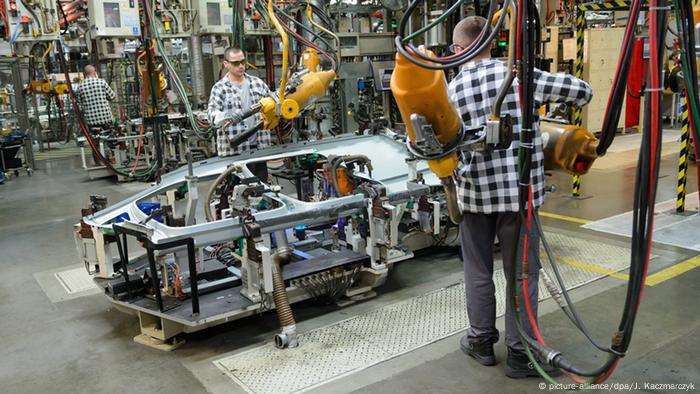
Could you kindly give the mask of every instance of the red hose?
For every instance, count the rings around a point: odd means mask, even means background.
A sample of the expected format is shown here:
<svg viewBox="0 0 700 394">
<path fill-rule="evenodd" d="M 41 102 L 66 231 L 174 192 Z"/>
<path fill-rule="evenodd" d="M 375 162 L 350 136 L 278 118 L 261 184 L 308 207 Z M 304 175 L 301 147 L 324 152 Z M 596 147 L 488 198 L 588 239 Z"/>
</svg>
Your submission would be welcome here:
<svg viewBox="0 0 700 394">
<path fill-rule="evenodd" d="M 654 177 L 657 158 L 655 154 L 657 147 L 658 134 L 660 129 L 659 118 L 660 96 L 659 63 L 659 55 L 657 49 L 659 45 L 657 37 L 658 33 L 657 18 L 657 0 L 650 0 L 650 7 L 651 12 L 650 19 L 650 29 L 649 33 L 650 41 L 650 97 L 650 131 L 651 137 L 649 175 L 649 200 L 652 202 L 649 229 L 650 234 L 647 249 L 647 254 L 645 258 L 644 273 L 641 286 L 639 299 L 636 307 L 638 308 L 643 298 L 644 288 L 648 271 L 648 267 L 651 253 L 653 235 L 654 213 L 655 207 L 652 198 L 654 190 Z"/>
</svg>

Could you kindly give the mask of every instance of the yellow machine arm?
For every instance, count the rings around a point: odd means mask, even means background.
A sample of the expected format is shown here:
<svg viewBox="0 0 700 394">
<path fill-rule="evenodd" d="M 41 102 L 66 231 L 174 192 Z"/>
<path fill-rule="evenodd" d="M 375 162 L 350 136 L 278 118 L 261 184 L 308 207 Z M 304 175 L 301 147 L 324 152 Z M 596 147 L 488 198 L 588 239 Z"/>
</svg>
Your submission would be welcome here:
<svg viewBox="0 0 700 394">
<path fill-rule="evenodd" d="M 310 72 L 302 75 L 298 78 L 291 78 L 288 85 L 292 87 L 291 91 L 284 96 L 284 100 L 280 103 L 278 109 L 278 100 L 272 97 L 266 97 L 260 101 L 261 107 L 260 111 L 264 129 L 269 129 L 277 126 L 281 117 L 290 120 L 296 117 L 302 109 L 314 103 L 317 99 L 325 94 L 331 82 L 335 79 L 336 75 L 334 71 L 330 71 Z"/>
<path fill-rule="evenodd" d="M 590 169 L 597 156 L 596 151 L 599 141 L 590 131 L 573 125 L 552 123 L 543 120 L 540 124 L 540 130 L 543 140 L 545 169 L 550 170 L 561 169 L 573 175 L 585 175 Z"/>
<path fill-rule="evenodd" d="M 436 138 L 441 144 L 446 145 L 458 137 L 462 126 L 460 116 L 450 101 L 447 92 L 447 82 L 443 72 L 436 70 L 430 70 L 413 64 L 402 55 L 397 52 L 395 69 L 392 74 L 390 85 L 402 117 L 405 121 L 407 132 L 412 143 L 416 142 L 417 131 L 409 120 L 413 114 L 425 117 L 427 124 L 431 125 Z M 461 214 L 458 207 L 455 186 L 451 176 L 458 165 L 458 153 L 454 152 L 446 156 L 435 160 L 427 160 L 429 168 L 440 178 L 445 190 L 449 215 L 454 224 L 461 222 Z M 430 51 L 423 52 L 434 56 Z"/>
<path fill-rule="evenodd" d="M 436 137 L 440 143 L 447 144 L 458 136 L 461 126 L 461 119 L 453 104 L 449 100 L 447 92 L 447 82 L 442 71 L 423 68 L 412 63 L 399 53 L 397 53 L 395 69 L 392 74 L 390 85 L 402 117 L 406 125 L 407 132 L 412 142 L 416 142 L 416 131 L 409 120 L 412 114 L 422 115 L 432 127 Z M 440 159 L 427 161 L 430 168 L 439 178 L 450 177 L 458 164 L 457 152 Z M 426 54 L 433 54 L 429 51 L 425 51 Z"/>
<path fill-rule="evenodd" d="M 454 140 L 459 137 L 462 126 L 460 116 L 448 96 L 446 80 L 443 71 L 431 70 L 415 65 L 398 52 L 396 56 L 396 64 L 391 80 L 391 89 L 405 124 L 410 143 L 416 144 L 418 134 L 424 134 L 426 130 L 416 130 L 414 122 L 408 120 L 417 115 L 422 116 L 439 143 L 445 146 L 454 146 Z M 544 155 L 547 169 L 562 169 L 572 174 L 582 175 L 588 172 L 597 156 L 596 151 L 598 141 L 590 131 L 579 127 L 546 122 L 542 122 L 541 131 L 545 144 Z M 453 222 L 458 223 L 461 217 L 456 201 L 456 194 L 452 174 L 458 166 L 457 150 L 447 155 L 436 155 L 437 159 L 427 161 L 430 170 L 440 178 L 446 193 L 449 214 Z M 431 51 L 423 51 L 425 55 L 434 56 Z"/>
</svg>

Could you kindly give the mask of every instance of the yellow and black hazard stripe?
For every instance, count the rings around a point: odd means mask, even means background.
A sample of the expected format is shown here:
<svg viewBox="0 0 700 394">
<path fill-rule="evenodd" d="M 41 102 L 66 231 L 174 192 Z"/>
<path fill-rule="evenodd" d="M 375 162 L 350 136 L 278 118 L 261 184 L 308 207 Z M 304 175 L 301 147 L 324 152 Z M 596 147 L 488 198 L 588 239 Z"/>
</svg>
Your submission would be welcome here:
<svg viewBox="0 0 700 394">
<path fill-rule="evenodd" d="M 689 118 L 687 102 L 684 94 L 682 100 L 681 113 L 682 111 L 681 120 L 682 127 L 681 130 L 681 138 L 678 175 L 676 212 L 684 212 L 685 206 L 686 188 L 687 178 L 689 146 L 690 137 L 689 126 Z"/>
<path fill-rule="evenodd" d="M 584 31 L 586 27 L 585 14 L 584 12 L 577 12 L 576 27 L 576 43 L 577 47 L 575 65 L 575 75 L 578 79 L 583 77 L 584 37 Z M 576 125 L 580 126 L 582 122 L 582 112 L 581 108 L 575 108 L 572 117 L 572 122 Z"/>
<path fill-rule="evenodd" d="M 585 12 L 579 9 L 576 15 L 576 57 L 574 70 L 576 78 L 582 78 L 584 71 L 583 63 L 584 51 L 584 32 L 586 27 Z M 575 174 L 572 179 L 572 196 L 576 197 L 580 197 L 581 177 Z M 578 107 L 575 107 L 572 115 L 572 123 L 578 126 L 582 126 L 582 108 Z"/>
<path fill-rule="evenodd" d="M 581 11 L 609 11 L 622 10 L 630 8 L 632 1 L 626 0 L 614 0 L 616 1 L 594 2 L 586 3 L 578 5 L 577 9 Z"/>
<path fill-rule="evenodd" d="M 581 196 L 580 195 L 581 181 L 581 177 L 578 175 L 574 175 L 572 178 L 572 196 L 577 197 Z"/>
</svg>

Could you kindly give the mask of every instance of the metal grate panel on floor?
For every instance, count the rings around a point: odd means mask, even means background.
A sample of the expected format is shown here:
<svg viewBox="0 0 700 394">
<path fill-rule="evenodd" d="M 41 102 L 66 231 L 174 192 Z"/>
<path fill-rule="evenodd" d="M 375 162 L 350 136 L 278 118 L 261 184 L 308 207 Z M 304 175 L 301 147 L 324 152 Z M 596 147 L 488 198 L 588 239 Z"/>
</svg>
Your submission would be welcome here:
<svg viewBox="0 0 700 394">
<path fill-rule="evenodd" d="M 299 335 L 300 347 L 293 349 L 277 350 L 272 343 L 216 360 L 214 364 L 249 393 L 286 393 L 303 392 L 447 337 L 462 331 L 469 327 L 466 314 L 464 284 L 460 283 L 396 303 L 326 326 Z M 555 233 L 547 233 L 547 238 L 556 255 L 575 262 L 585 261 L 586 269 L 581 265 L 559 264 L 567 288 L 574 288 L 604 276 L 600 271 L 615 272 L 626 268 L 629 263 L 629 249 Z M 505 314 L 505 294 L 506 282 L 503 270 L 494 272 L 498 316 Z M 549 297 L 540 280 L 540 299 Z M 550 264 L 544 263 L 545 270 L 551 272 Z"/>
<path fill-rule="evenodd" d="M 630 253 L 629 249 L 622 247 L 570 236 L 559 233 L 552 233 L 546 232 L 546 239 L 555 258 L 564 283 L 567 288 L 574 288 L 588 283 L 601 277 L 601 274 L 614 273 L 627 269 L 630 262 Z M 540 248 L 540 260 L 546 272 L 555 280 L 554 272 L 548 260 L 543 247 Z M 548 294 L 540 282 L 540 295 Z"/>
<path fill-rule="evenodd" d="M 85 268 L 76 268 L 54 273 L 56 278 L 68 294 L 73 294 L 95 289 L 96 286 L 91 277 L 87 272 Z"/>
</svg>

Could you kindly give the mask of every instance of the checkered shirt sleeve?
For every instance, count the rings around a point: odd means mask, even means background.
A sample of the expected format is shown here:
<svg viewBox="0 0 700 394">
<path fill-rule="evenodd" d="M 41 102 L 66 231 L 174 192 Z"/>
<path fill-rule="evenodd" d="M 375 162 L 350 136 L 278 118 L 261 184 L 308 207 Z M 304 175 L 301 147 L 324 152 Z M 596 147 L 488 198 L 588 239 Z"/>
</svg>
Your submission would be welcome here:
<svg viewBox="0 0 700 394">
<path fill-rule="evenodd" d="M 208 115 L 210 121 L 213 125 L 215 116 L 219 113 L 233 113 L 244 110 L 241 98 L 241 87 L 231 82 L 227 75 L 213 86 L 210 96 L 208 106 Z M 233 149 L 229 140 L 242 133 L 246 130 L 246 122 L 242 122 L 236 125 L 231 125 L 225 128 L 221 128 L 217 130 L 217 152 L 219 156 L 231 156 L 248 150 L 267 147 L 271 145 L 271 139 L 269 130 L 262 130 L 258 132 L 255 140 L 249 139 Z M 270 95 L 270 91 L 267 85 L 259 78 L 246 74 L 246 78 L 249 86 L 251 103 L 256 103 L 261 99 Z"/>
<path fill-rule="evenodd" d="M 78 88 L 77 95 L 81 111 L 87 124 L 91 126 L 100 126 L 112 123 L 113 119 L 112 111 L 110 103 L 115 97 L 115 93 L 103 79 L 95 77 L 88 77 L 81 82 Z"/>
<path fill-rule="evenodd" d="M 513 120 L 513 142 L 509 148 L 488 153 L 462 152 L 458 169 L 453 173 L 457 185 L 458 205 L 463 212 L 479 213 L 510 212 L 518 212 L 518 152 L 521 124 L 521 115 L 518 88 L 519 81 L 516 79 L 507 94 L 501 108 L 501 113 L 510 115 Z M 506 66 L 503 62 L 493 59 L 487 59 L 466 64 L 455 78 L 450 82 L 448 90 L 450 98 L 460 112 L 463 124 L 467 129 L 480 127 L 485 124 L 491 112 L 492 105 L 506 76 Z M 582 107 L 592 99 L 592 90 L 586 82 L 565 74 L 553 74 L 536 69 L 535 74 L 535 110 L 547 102 L 566 102 Z M 540 207 L 544 201 L 544 159 L 542 141 L 537 123 L 535 124 L 534 151 L 532 158 L 532 167 L 531 178 L 534 207 Z"/>
</svg>

